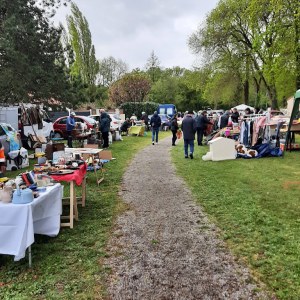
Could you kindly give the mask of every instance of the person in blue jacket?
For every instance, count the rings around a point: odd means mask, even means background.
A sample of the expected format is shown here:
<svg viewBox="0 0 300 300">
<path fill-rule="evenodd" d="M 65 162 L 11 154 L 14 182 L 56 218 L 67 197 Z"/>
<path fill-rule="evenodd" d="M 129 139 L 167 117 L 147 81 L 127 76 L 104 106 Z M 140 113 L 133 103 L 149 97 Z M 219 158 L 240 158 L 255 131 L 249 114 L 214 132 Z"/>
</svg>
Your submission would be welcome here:
<svg viewBox="0 0 300 300">
<path fill-rule="evenodd" d="M 152 145 L 154 145 L 154 139 L 156 142 L 157 145 L 158 143 L 158 137 L 159 129 L 161 125 L 161 119 L 158 114 L 156 110 L 150 120 L 150 125 L 152 129 Z"/>
<path fill-rule="evenodd" d="M 75 127 L 75 120 L 74 118 L 76 114 L 74 113 L 76 112 L 72 112 L 67 118 L 66 124 L 66 128 L 68 139 L 68 147 L 70 148 L 74 147 L 72 145 L 72 131 Z"/>
</svg>

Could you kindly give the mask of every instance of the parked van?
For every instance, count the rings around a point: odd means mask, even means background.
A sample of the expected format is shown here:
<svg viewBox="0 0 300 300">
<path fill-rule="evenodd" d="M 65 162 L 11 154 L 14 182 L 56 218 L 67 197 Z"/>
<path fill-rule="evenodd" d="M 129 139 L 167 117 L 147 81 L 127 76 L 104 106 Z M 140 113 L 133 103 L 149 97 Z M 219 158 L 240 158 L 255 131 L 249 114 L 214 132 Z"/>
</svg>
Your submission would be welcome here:
<svg viewBox="0 0 300 300">
<path fill-rule="evenodd" d="M 157 110 L 158 114 L 162 115 L 164 114 L 168 116 L 169 117 L 173 117 L 176 112 L 177 112 L 176 107 L 174 104 L 159 104 Z"/>
</svg>

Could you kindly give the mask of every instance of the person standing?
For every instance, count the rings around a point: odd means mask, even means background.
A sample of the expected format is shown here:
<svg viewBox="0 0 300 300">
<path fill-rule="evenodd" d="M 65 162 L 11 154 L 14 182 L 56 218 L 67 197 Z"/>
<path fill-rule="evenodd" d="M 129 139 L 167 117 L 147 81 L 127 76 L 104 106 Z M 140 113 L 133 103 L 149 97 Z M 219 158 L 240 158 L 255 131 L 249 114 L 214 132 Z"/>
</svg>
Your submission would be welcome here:
<svg viewBox="0 0 300 300">
<path fill-rule="evenodd" d="M 103 148 L 108 148 L 109 146 L 109 136 L 111 119 L 107 113 L 106 113 L 104 109 L 101 110 L 100 121 L 100 130 L 102 134 L 103 144 Z"/>
<path fill-rule="evenodd" d="M 175 141 L 176 143 L 177 137 L 177 132 L 179 128 L 177 120 L 177 115 L 175 114 L 172 118 L 170 123 L 170 127 L 172 132 L 172 146 L 176 146 Z"/>
<path fill-rule="evenodd" d="M 191 159 L 193 159 L 194 147 L 195 134 L 197 129 L 195 120 L 193 117 L 194 114 L 193 111 L 188 111 L 182 122 L 182 129 L 184 141 L 184 148 L 185 158 L 188 158 L 188 150 L 190 150 L 190 154 L 189 155 Z M 187 148 L 191 147 L 190 148 L 190 149 Z"/>
<path fill-rule="evenodd" d="M 229 111 L 226 111 L 219 119 L 219 124 L 218 124 L 220 129 L 224 128 L 228 126 L 229 116 Z"/>
<path fill-rule="evenodd" d="M 75 127 L 76 123 L 75 122 L 75 114 L 76 116 L 75 112 L 73 112 L 67 117 L 66 126 L 67 133 L 68 139 L 68 146 L 69 148 L 73 148 L 72 143 L 72 131 Z"/>
<path fill-rule="evenodd" d="M 197 133 L 197 140 L 198 146 L 202 146 L 203 145 L 202 142 L 205 130 L 206 130 L 208 124 L 211 124 L 207 117 L 207 111 L 204 110 L 204 111 L 197 116 L 195 120 L 196 121 Z"/>
<path fill-rule="evenodd" d="M 146 130 L 148 130 L 148 125 L 149 121 L 148 116 L 145 112 L 142 112 L 141 120 L 144 125 Z"/>
<path fill-rule="evenodd" d="M 161 125 L 161 119 L 158 114 L 156 110 L 150 120 L 150 124 L 152 128 L 152 145 L 154 145 L 154 139 L 156 142 L 157 145 L 158 143 L 158 137 L 159 129 Z"/>
<path fill-rule="evenodd" d="M 233 108 L 232 110 L 231 119 L 233 123 L 239 123 L 239 118 L 240 116 L 238 110 L 237 112 L 237 108 Z"/>
</svg>

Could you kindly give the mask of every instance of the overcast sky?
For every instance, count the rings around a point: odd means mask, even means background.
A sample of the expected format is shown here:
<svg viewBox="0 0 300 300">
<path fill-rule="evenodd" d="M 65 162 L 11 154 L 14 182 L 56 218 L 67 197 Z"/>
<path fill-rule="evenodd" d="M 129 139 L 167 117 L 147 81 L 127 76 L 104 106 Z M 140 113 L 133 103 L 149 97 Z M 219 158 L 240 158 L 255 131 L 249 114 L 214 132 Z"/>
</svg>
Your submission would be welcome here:
<svg viewBox="0 0 300 300">
<path fill-rule="evenodd" d="M 192 54 L 187 45 L 188 38 L 197 28 L 205 18 L 209 11 L 215 7 L 219 0 L 76 0 L 74 1 L 88 21 L 92 36 L 93 44 L 95 45 L 97 58 L 101 59 L 105 57 L 112 56 L 117 59 L 121 59 L 127 63 L 130 69 L 137 68 L 144 69 L 148 58 L 153 50 L 155 54 L 159 59 L 161 67 L 168 67 L 179 66 L 187 68 L 191 68 L 196 62 L 196 56 Z M 71 13 L 69 7 L 59 9 L 55 18 L 55 22 L 60 21 L 65 25 L 66 15 Z"/>
</svg>

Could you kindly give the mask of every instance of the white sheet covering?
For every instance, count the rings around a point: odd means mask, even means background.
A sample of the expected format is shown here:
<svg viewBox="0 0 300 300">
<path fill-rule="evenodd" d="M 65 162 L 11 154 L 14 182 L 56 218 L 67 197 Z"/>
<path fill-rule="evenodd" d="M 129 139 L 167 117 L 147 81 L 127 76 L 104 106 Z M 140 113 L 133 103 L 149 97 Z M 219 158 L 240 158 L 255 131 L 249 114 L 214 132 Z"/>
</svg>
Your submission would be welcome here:
<svg viewBox="0 0 300 300">
<path fill-rule="evenodd" d="M 63 186 L 59 183 L 47 188 L 45 192 L 40 193 L 39 197 L 34 199 L 30 204 L 8 204 L 0 202 L 0 254 L 4 254 L 15 255 L 14 260 L 17 261 L 25 257 L 26 250 L 30 245 L 34 243 L 34 233 L 51 236 L 55 236 L 59 233 L 60 227 L 60 216 L 62 212 L 62 208 Z"/>
</svg>

